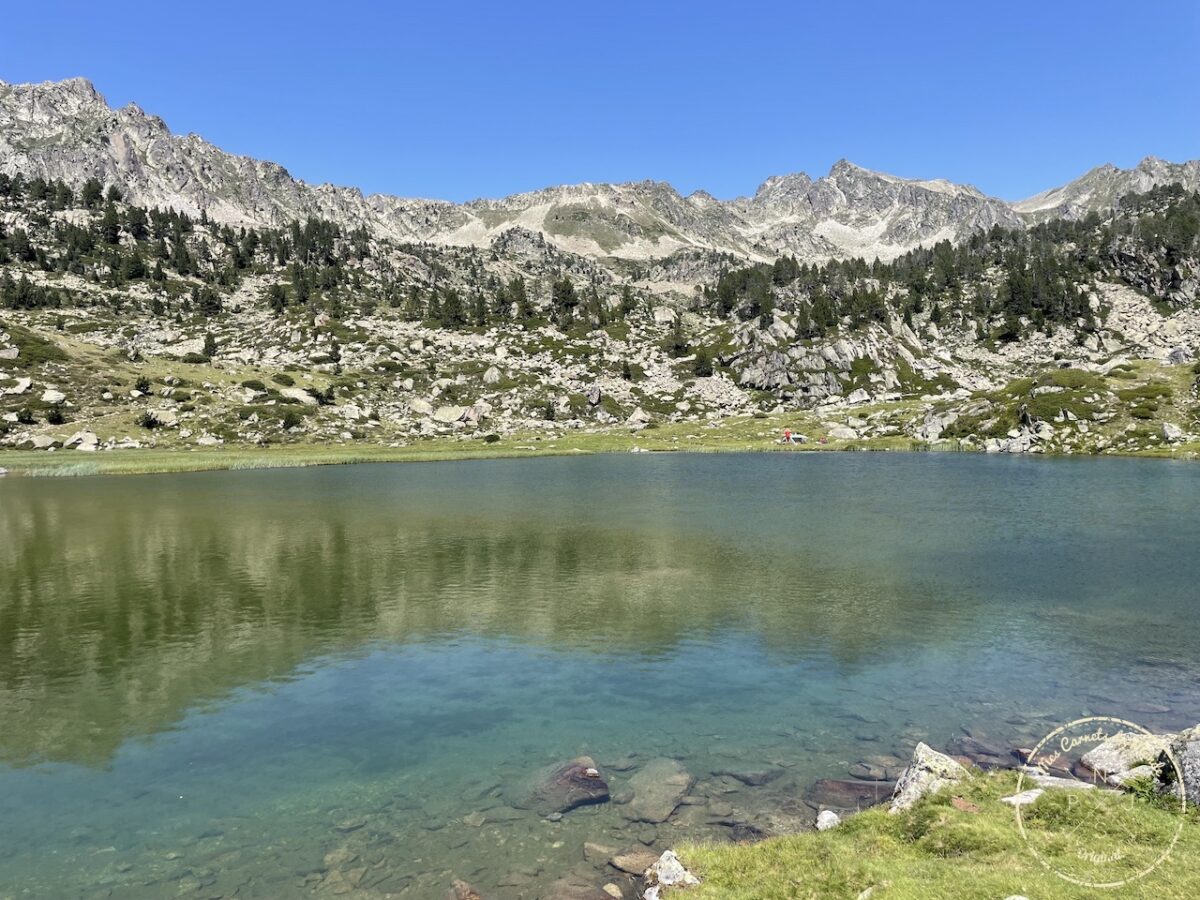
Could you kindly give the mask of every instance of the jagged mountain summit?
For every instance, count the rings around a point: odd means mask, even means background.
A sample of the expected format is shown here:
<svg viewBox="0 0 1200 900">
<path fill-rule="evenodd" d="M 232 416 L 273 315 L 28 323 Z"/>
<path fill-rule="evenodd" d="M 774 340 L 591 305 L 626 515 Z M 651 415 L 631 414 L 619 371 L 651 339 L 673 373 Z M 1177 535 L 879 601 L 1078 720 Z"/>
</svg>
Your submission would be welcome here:
<svg viewBox="0 0 1200 900">
<path fill-rule="evenodd" d="M 1150 159 L 1128 172 L 1104 166 L 1072 184 L 1013 205 L 969 187 L 940 180 L 909 180 L 870 171 L 843 160 L 817 180 L 802 173 L 771 177 L 751 196 L 723 202 L 702 191 L 684 197 L 668 184 L 650 181 L 622 184 L 579 184 L 466 203 L 367 195 L 354 188 L 305 184 L 278 164 L 226 153 L 196 135 L 175 136 L 163 120 L 132 104 L 113 110 L 88 80 L 80 78 L 38 84 L 0 84 L 0 172 L 80 183 L 90 177 L 121 186 L 133 203 L 171 208 L 235 225 L 279 225 L 314 215 L 392 239 L 455 246 L 488 247 L 514 228 L 540 235 L 563 250 L 598 259 L 661 260 L 681 250 L 711 251 L 759 261 L 789 254 L 807 262 L 856 256 L 889 260 L 920 245 L 958 239 L 994 225 L 1012 226 L 1111 204 L 1122 194 L 1167 182 L 1200 183 L 1200 162 L 1174 165 Z"/>
<path fill-rule="evenodd" d="M 1109 164 L 1094 168 L 1081 177 L 1063 186 L 1046 191 L 1025 200 L 1013 203 L 1012 207 L 1026 220 L 1038 222 L 1056 218 L 1079 219 L 1091 211 L 1112 208 L 1121 198 L 1130 194 L 1141 193 L 1162 185 L 1176 183 L 1188 190 L 1200 190 L 1200 159 L 1177 164 L 1149 156 L 1132 169 L 1121 169 Z"/>
</svg>

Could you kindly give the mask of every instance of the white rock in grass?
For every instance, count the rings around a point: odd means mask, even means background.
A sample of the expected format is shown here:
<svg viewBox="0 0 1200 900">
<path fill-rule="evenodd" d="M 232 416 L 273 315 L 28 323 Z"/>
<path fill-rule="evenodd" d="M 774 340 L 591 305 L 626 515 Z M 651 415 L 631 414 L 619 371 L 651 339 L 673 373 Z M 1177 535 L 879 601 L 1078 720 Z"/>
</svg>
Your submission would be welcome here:
<svg viewBox="0 0 1200 900">
<path fill-rule="evenodd" d="M 919 799 L 967 776 L 967 770 L 959 763 L 947 755 L 937 752 L 922 742 L 917 745 L 910 763 L 897 781 L 890 809 L 893 814 L 911 808 Z"/>
</svg>

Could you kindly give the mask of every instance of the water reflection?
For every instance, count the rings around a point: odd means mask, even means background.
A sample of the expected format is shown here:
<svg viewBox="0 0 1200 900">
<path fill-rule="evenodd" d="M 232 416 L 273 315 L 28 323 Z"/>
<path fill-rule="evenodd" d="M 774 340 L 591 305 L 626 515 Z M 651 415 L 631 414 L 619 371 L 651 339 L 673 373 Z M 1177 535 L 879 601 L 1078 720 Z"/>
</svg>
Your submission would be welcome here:
<svg viewBox="0 0 1200 900">
<path fill-rule="evenodd" d="M 209 477 L 206 489 L 178 492 L 168 478 L 101 484 L 8 483 L 0 513 L 0 714 L 7 726 L 0 735 L 0 756 L 17 765 L 48 759 L 97 765 L 106 762 L 127 737 L 168 728 L 190 707 L 244 685 L 287 676 L 311 657 L 367 644 L 436 641 L 458 634 L 507 639 L 570 651 L 661 658 L 684 641 L 716 641 L 725 632 L 747 633 L 774 653 L 795 659 L 826 652 L 845 667 L 954 637 L 978 602 L 964 595 L 949 609 L 893 572 L 871 571 L 853 560 L 813 559 L 801 542 L 788 554 L 757 554 L 733 541 L 660 528 L 543 522 L 526 511 L 458 513 L 411 500 L 395 511 L 396 496 L 314 506 L 274 493 L 269 472 L 253 491 Z"/>
<path fill-rule="evenodd" d="M 908 754 L 917 739 L 943 746 L 967 728 L 1002 744 L 1087 712 L 1126 714 L 1150 727 L 1178 727 L 1200 718 L 1200 555 L 1200 468 L 1098 461 L 1081 465 L 974 457 L 837 455 L 817 457 L 609 458 L 212 474 L 174 477 L 0 482 L 0 885 L 33 896 L 157 897 L 193 892 L 269 897 L 338 892 L 363 864 L 329 865 L 327 858 L 365 860 L 372 876 L 352 891 L 442 897 L 451 871 L 469 877 L 495 898 L 553 896 L 556 879 L 580 874 L 582 842 L 663 847 L 688 838 L 738 836 L 740 827 L 791 827 L 812 813 L 803 800 L 814 778 L 845 777 L 856 760 Z M 678 759 L 696 778 L 693 803 L 648 833 L 615 803 L 570 814 L 552 825 L 512 806 L 512 791 L 539 766 L 583 753 L 610 767 L 614 796 L 654 756 Z M 720 774 L 733 769 L 774 773 L 760 788 Z"/>
</svg>

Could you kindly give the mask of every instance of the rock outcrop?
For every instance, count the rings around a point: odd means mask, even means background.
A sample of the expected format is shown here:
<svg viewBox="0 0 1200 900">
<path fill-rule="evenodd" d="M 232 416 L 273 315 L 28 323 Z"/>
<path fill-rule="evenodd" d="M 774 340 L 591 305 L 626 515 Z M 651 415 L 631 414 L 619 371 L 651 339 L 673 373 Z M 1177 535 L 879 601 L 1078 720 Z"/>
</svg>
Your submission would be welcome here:
<svg viewBox="0 0 1200 900">
<path fill-rule="evenodd" d="M 890 807 L 891 812 L 896 813 L 909 809 L 921 798 L 966 777 L 968 772 L 962 765 L 947 755 L 937 752 L 922 742 L 917 745 L 910 763 L 898 780 Z"/>
</svg>

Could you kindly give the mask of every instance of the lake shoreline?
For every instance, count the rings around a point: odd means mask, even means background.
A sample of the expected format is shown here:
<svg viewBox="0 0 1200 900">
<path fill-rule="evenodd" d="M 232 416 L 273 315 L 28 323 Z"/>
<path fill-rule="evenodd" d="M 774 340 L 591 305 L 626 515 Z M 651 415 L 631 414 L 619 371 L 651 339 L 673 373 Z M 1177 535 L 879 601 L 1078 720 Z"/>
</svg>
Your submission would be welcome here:
<svg viewBox="0 0 1200 900">
<path fill-rule="evenodd" d="M 212 449 L 150 448 L 109 450 L 86 453 L 75 450 L 36 451 L 0 450 L 0 476 L 37 477 L 80 477 L 98 475 L 182 474 L 191 472 L 246 470 L 365 464 L 562 457 L 630 453 L 684 454 L 877 452 L 894 453 L 962 453 L 988 456 L 981 448 L 946 448 L 931 446 L 902 446 L 894 441 L 836 441 L 788 446 L 773 442 L 725 441 L 687 446 L 672 446 L 641 439 L 639 435 L 594 433 L 557 438 L 555 444 L 518 441 L 502 446 L 463 441 L 437 441 L 401 447 L 315 445 L 282 445 L 275 447 L 230 446 Z M 1170 449 L 1160 448 L 1130 452 L 1002 454 L 1052 459 L 1097 458 L 1151 459 L 1195 461 L 1200 458 L 1200 448 L 1182 447 Z"/>
</svg>

